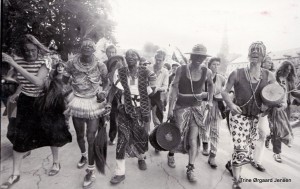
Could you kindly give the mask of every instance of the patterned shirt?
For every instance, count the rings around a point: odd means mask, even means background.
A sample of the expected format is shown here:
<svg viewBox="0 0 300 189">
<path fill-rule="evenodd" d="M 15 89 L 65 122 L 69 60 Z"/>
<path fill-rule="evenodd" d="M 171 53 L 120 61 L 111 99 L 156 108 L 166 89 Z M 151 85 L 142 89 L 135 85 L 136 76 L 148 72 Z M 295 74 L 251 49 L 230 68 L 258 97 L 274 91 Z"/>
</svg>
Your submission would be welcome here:
<svg viewBox="0 0 300 189">
<path fill-rule="evenodd" d="M 18 81 L 22 86 L 21 92 L 28 96 L 34 97 L 38 97 L 43 91 L 42 87 L 37 86 L 34 84 L 33 84 L 22 75 L 18 72 L 17 73 L 17 79 Z M 19 58 L 14 61 L 23 68 L 30 73 L 35 75 L 36 77 L 37 75 L 39 70 L 42 66 L 44 64 L 46 65 L 48 69 L 50 69 L 50 65 L 47 65 L 47 61 L 44 59 L 39 59 L 35 61 L 29 62 L 25 61 L 23 58 Z"/>
<path fill-rule="evenodd" d="M 140 96 L 138 88 L 138 78 L 133 78 L 130 76 L 127 77 L 128 84 L 131 94 L 132 101 L 135 106 L 139 107 L 140 105 Z M 151 87 L 154 87 L 156 82 L 156 75 L 152 72 L 150 71 L 148 76 L 146 76 L 149 80 L 149 86 L 147 86 L 147 91 L 148 95 L 152 93 L 153 92 Z M 119 75 L 118 70 L 116 70 L 113 77 L 113 81 L 115 86 L 123 92 L 124 90 L 124 89 L 119 79 Z M 122 94 L 121 101 L 123 105 L 124 103 L 124 94 Z"/>
<path fill-rule="evenodd" d="M 72 60 L 68 61 L 66 67 L 66 71 L 68 76 L 71 76 L 71 84 L 74 95 L 80 97 L 87 98 L 94 97 L 101 89 L 102 91 L 101 83 L 102 85 L 104 79 L 107 79 L 107 69 L 104 63 L 101 63 L 99 59 L 94 56 L 94 60 L 90 63 L 86 64 L 81 63 L 80 59 L 80 55 L 76 55 Z"/>
</svg>

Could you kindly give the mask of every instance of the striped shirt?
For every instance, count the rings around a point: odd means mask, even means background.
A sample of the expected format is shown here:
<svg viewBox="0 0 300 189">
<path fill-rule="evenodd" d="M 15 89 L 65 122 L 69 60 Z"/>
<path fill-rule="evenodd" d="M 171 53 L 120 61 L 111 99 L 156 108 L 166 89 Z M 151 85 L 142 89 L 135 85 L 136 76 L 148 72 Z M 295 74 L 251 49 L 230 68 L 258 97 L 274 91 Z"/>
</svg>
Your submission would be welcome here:
<svg viewBox="0 0 300 189">
<path fill-rule="evenodd" d="M 17 79 L 18 81 L 22 86 L 21 92 L 28 96 L 34 97 L 38 97 L 43 91 L 43 89 L 33 84 L 18 72 L 17 75 Z M 46 60 L 40 59 L 31 62 L 27 62 L 22 58 L 18 59 L 16 59 L 15 62 L 23 68 L 30 73 L 35 75 L 36 77 L 37 75 L 39 70 L 43 64 L 46 64 Z"/>
</svg>

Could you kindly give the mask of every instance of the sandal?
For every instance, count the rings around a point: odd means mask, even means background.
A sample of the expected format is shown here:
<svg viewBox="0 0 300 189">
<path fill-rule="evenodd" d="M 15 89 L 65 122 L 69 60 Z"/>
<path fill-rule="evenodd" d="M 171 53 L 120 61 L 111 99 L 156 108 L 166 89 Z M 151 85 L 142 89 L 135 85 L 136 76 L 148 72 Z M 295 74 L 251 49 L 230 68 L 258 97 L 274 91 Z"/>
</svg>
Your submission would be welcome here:
<svg viewBox="0 0 300 189">
<path fill-rule="evenodd" d="M 59 172 L 61 168 L 60 163 L 53 163 L 52 169 L 50 170 L 48 174 L 49 176 L 53 176 L 57 174 L 59 173 L 57 172 Z M 58 171 L 57 169 L 53 169 L 55 165 L 57 168 L 58 166 Z"/>
<path fill-rule="evenodd" d="M 9 188 L 14 184 L 20 180 L 20 175 L 11 175 L 8 180 L 8 181 L 4 183 L 1 185 L 1 189 L 8 189 Z"/>
</svg>

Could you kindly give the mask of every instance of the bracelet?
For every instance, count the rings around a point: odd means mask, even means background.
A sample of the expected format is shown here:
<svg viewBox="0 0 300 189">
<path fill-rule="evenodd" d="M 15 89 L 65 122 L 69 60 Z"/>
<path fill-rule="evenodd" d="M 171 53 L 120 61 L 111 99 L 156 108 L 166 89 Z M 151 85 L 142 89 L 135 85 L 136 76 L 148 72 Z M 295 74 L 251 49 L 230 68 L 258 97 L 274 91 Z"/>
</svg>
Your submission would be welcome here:
<svg viewBox="0 0 300 189">
<path fill-rule="evenodd" d="M 101 91 L 97 93 L 100 94 L 104 94 L 106 97 L 108 94 L 108 92 L 106 91 Z"/>
</svg>

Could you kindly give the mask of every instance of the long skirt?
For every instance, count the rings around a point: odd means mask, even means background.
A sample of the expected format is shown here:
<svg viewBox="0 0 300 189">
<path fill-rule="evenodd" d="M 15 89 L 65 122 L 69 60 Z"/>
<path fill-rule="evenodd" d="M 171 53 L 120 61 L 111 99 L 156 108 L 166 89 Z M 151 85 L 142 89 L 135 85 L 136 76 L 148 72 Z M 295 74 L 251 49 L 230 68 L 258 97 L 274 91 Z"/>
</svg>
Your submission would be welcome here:
<svg viewBox="0 0 300 189">
<path fill-rule="evenodd" d="M 230 112 L 229 118 L 229 122 L 231 134 L 234 145 L 234 151 L 232 157 L 232 165 L 236 167 L 238 167 L 251 162 L 253 159 L 253 151 L 255 147 L 255 141 L 259 138 L 258 131 L 258 118 L 256 117 L 248 117 L 240 114 L 232 115 Z"/>
<path fill-rule="evenodd" d="M 146 127 L 145 123 L 142 122 L 140 108 L 134 108 L 138 115 L 138 118 L 136 119 L 131 118 L 131 116 L 125 112 L 125 106 L 121 104 L 118 108 L 117 122 L 118 126 L 118 138 L 116 150 L 116 159 L 124 159 L 126 154 L 130 157 L 139 157 L 139 155 L 144 154 L 147 150 L 148 152 L 148 132 L 146 131 Z"/>
<path fill-rule="evenodd" d="M 59 111 L 54 108 L 49 111 L 41 113 L 36 106 L 36 99 L 39 97 L 30 97 L 25 95 L 21 93 L 18 100 L 17 105 L 17 113 L 16 120 L 15 124 L 9 124 L 7 136 L 13 145 L 13 149 L 18 152 L 24 152 L 32 150 L 40 147 L 49 146 L 53 146 L 60 147 L 72 141 L 72 137 L 65 122 L 65 116 L 63 115 L 63 111 Z"/>
<path fill-rule="evenodd" d="M 219 131 L 220 123 L 222 118 L 221 113 L 219 109 L 218 103 L 217 101 L 213 101 L 213 105 L 211 109 L 208 112 L 207 117 L 204 124 L 206 127 L 206 134 L 204 135 L 203 142 L 207 142 L 210 141 L 210 148 L 211 146 L 210 152 L 214 154 L 216 154 L 219 140 Z"/>
</svg>

